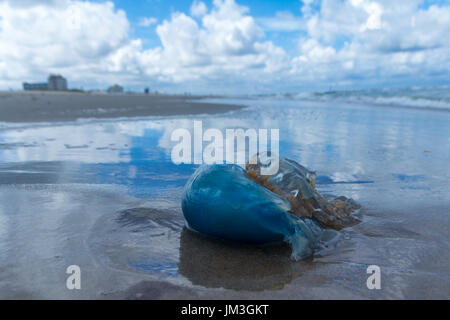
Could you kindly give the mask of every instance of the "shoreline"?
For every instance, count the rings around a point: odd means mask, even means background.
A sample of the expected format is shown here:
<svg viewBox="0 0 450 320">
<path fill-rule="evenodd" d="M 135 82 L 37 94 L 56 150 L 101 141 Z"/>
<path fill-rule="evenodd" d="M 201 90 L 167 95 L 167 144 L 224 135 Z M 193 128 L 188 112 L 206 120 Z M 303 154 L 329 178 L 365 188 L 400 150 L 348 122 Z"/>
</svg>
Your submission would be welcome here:
<svg viewBox="0 0 450 320">
<path fill-rule="evenodd" d="M 241 109 L 245 106 L 226 104 L 201 102 L 202 99 L 211 98 L 206 96 L 147 95 L 141 94 L 110 94 L 96 93 L 62 92 L 28 91 L 30 92 L 0 92 L 0 122 L 25 123 L 50 122 L 63 122 L 94 118 L 99 119 L 108 119 L 130 117 L 168 116 L 210 114 L 218 114 Z"/>
</svg>

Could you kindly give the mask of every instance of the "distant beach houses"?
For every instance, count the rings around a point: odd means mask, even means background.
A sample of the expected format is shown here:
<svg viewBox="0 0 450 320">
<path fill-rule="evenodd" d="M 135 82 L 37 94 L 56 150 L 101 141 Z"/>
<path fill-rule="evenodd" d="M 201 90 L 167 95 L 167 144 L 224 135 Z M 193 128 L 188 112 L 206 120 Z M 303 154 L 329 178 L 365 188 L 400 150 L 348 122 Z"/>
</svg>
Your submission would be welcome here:
<svg viewBox="0 0 450 320">
<path fill-rule="evenodd" d="M 37 82 L 35 83 L 23 82 L 23 90 L 28 91 L 62 91 L 81 92 L 85 92 L 83 89 L 68 89 L 68 83 L 66 78 L 61 75 L 57 74 L 50 74 L 48 77 L 47 82 Z M 114 84 L 105 90 L 90 90 L 86 92 L 104 92 L 111 94 L 121 94 L 125 93 L 125 88 L 118 84 Z M 150 88 L 147 87 L 143 90 L 146 95 L 150 94 Z M 153 94 L 159 94 L 156 90 Z M 126 92 L 131 93 L 131 90 Z"/>
<path fill-rule="evenodd" d="M 61 91 L 65 91 L 68 89 L 67 80 L 63 76 L 59 75 L 55 75 L 51 74 L 48 78 L 47 83 L 43 82 L 44 83 L 32 83 L 24 82 L 23 85 L 23 89 L 28 91 L 29 90 L 44 90 Z"/>
<path fill-rule="evenodd" d="M 116 84 L 112 86 L 107 89 L 107 92 L 110 93 L 123 93 L 124 91 L 123 87 L 119 86 L 121 85 Z"/>
<path fill-rule="evenodd" d="M 48 86 L 49 90 L 55 90 L 59 91 L 60 90 L 67 90 L 68 86 L 67 85 L 67 80 L 63 77 L 60 75 L 50 75 L 48 78 Z"/>
<path fill-rule="evenodd" d="M 24 82 L 23 85 L 23 89 L 27 91 L 32 90 L 48 90 L 48 83 L 30 83 Z"/>
</svg>

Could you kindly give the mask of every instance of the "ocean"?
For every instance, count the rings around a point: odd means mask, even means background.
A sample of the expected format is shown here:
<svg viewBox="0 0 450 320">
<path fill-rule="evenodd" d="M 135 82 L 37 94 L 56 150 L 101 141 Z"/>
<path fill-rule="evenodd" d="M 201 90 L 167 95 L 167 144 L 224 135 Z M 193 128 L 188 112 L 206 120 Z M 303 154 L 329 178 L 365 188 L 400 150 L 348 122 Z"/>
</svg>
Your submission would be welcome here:
<svg viewBox="0 0 450 320">
<path fill-rule="evenodd" d="M 435 109 L 450 110 L 450 86 L 442 86 L 440 87 L 423 87 L 378 89 L 364 90 L 342 90 L 338 91 L 314 92 L 284 93 L 257 96 L 260 98 L 263 97 L 315 102 L 316 101 L 332 103 L 339 102 L 391 107 L 393 106 L 406 108 Z"/>
</svg>

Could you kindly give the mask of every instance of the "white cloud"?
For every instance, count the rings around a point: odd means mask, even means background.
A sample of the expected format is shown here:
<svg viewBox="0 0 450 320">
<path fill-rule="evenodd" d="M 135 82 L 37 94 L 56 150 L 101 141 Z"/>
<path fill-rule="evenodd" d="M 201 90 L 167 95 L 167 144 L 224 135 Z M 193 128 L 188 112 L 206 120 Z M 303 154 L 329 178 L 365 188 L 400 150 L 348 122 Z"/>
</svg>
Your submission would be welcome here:
<svg viewBox="0 0 450 320">
<path fill-rule="evenodd" d="M 204 16 L 207 12 L 208 11 L 207 7 L 204 2 L 198 1 L 199 0 L 194 0 L 190 8 L 191 15 L 195 17 L 200 17 Z"/>
<path fill-rule="evenodd" d="M 307 36 L 300 39 L 299 55 L 293 59 L 293 74 L 302 75 L 302 79 L 321 79 L 331 82 L 344 82 L 354 79 L 353 84 L 363 81 L 380 83 L 392 81 L 397 78 L 407 80 L 414 74 L 423 79 L 428 76 L 430 81 L 434 74 L 450 73 L 450 38 L 446 35 L 450 27 L 450 6 L 432 6 L 427 9 L 419 9 L 420 0 L 394 2 L 389 0 L 370 1 L 366 0 L 323 0 L 319 10 L 315 11 L 308 5 L 305 20 Z"/>
<path fill-rule="evenodd" d="M 336 55 L 336 51 L 333 47 L 329 46 L 323 46 L 314 39 L 309 39 L 305 41 L 301 41 L 300 47 L 303 54 L 299 59 L 307 62 L 318 63 L 326 63 L 331 61 Z"/>
<path fill-rule="evenodd" d="M 355 7 L 359 8 L 361 7 L 365 10 L 368 15 L 367 21 L 360 27 L 360 31 L 371 30 L 381 29 L 381 18 L 383 10 L 380 4 L 376 2 L 373 2 L 365 0 L 351 0 L 351 4 Z"/>
<path fill-rule="evenodd" d="M 27 8 L 31 6 L 50 6 L 61 5 L 67 4 L 68 0 L 16 0 L 12 1 L 8 0 L 0 0 L 0 5 L 2 2 L 4 3 L 8 2 L 10 6 Z"/>
<path fill-rule="evenodd" d="M 170 66 L 162 71 L 162 76 L 177 81 L 182 81 L 188 79 L 195 79 L 202 76 L 213 77 L 218 75 L 227 76 L 228 74 L 249 72 L 251 69 L 253 73 L 268 71 L 273 71 L 283 67 L 283 61 L 288 61 L 287 57 L 283 50 L 268 42 L 259 42 L 264 35 L 263 31 L 258 27 L 253 18 L 247 15 L 248 8 L 237 5 L 233 0 L 215 0 L 213 8 L 202 16 L 200 25 L 190 17 L 182 13 L 174 13 L 170 20 L 165 21 L 156 28 L 162 44 L 160 59 L 163 65 Z"/>
<path fill-rule="evenodd" d="M 112 3 L 97 4 L 88 2 L 78 2 L 60 1 L 57 6 L 51 6 L 37 5 L 25 8 L 18 6 L 12 6 L 5 2 L 0 3 L 0 60 L 6 64 L 5 68 L 0 69 L 0 79 L 11 79 L 32 80 L 42 72 L 48 72 L 75 68 L 85 69 L 91 64 L 97 64 L 99 60 L 122 47 L 128 40 L 129 23 L 124 12 L 120 10 L 115 10 Z"/>
<path fill-rule="evenodd" d="M 159 22 L 153 17 L 144 17 L 137 22 L 143 26 L 155 25 L 161 45 L 150 49 L 143 49 L 143 39 L 132 39 L 127 15 L 109 2 L 103 3 L 70 0 L 36 1 L 0 1 L 0 86 L 19 86 L 21 82 L 41 80 L 50 72 L 62 73 L 74 82 L 139 84 L 157 81 L 182 84 L 183 88 L 198 83 L 204 84 L 204 89 L 220 92 L 221 87 L 211 88 L 212 84 L 229 88 L 234 85 L 236 90 L 244 90 L 243 82 L 256 87 L 274 88 L 274 84 L 281 86 L 304 84 L 381 82 L 393 79 L 432 78 L 437 74 L 448 74 L 450 70 L 450 5 L 420 8 L 421 0 L 398 1 L 384 0 L 304 0 L 300 16 L 287 12 L 277 12 L 274 17 L 251 17 L 249 8 L 239 5 L 233 0 L 214 0 L 210 9 L 201 1 L 193 1 L 189 14 L 175 11 L 169 19 Z M 290 56 L 282 48 L 267 40 L 264 31 L 288 31 L 290 37 L 298 37 L 298 51 Z"/>
<path fill-rule="evenodd" d="M 39 80 L 49 72 L 60 72 L 75 80 L 90 79 L 94 81 L 124 82 L 137 83 L 146 79 L 156 79 L 160 81 L 179 82 L 191 80 L 224 78 L 235 76 L 257 78 L 259 73 L 267 73 L 275 72 L 287 67 L 289 60 L 283 49 L 277 47 L 270 42 L 261 41 L 265 34 L 248 13 L 248 8 L 238 5 L 232 0 L 214 0 L 212 9 L 205 12 L 200 2 L 195 3 L 197 16 L 201 14 L 200 23 L 183 13 L 177 12 L 173 13 L 170 19 L 163 22 L 155 28 L 163 46 L 144 50 L 141 39 L 129 39 L 129 23 L 124 12 L 116 9 L 112 3 L 95 3 L 75 1 L 65 1 L 56 6 L 43 7 L 37 6 L 22 8 L 14 7 L 4 2 L 0 4 L 1 27 L 0 32 L 0 42 L 8 44 L 0 48 L 0 76 L 4 84 L 25 80 Z M 144 24 L 153 23 L 153 19 L 147 19 Z"/>
<path fill-rule="evenodd" d="M 158 21 L 159 20 L 153 17 L 141 17 L 139 21 L 139 26 L 146 27 L 148 27 L 157 23 Z"/>
<path fill-rule="evenodd" d="M 291 12 L 287 11 L 279 11 L 275 13 L 275 17 L 268 17 L 258 18 L 257 21 L 263 28 L 264 30 L 271 31 L 298 31 L 304 29 L 304 25 L 302 21 L 299 17 L 294 16 Z"/>
</svg>

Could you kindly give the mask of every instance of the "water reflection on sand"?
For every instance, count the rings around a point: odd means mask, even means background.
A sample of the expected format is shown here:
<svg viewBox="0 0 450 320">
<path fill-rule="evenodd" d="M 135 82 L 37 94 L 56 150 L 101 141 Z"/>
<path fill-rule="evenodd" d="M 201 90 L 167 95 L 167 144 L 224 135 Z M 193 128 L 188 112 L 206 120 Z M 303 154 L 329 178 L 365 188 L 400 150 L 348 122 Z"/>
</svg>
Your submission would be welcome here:
<svg viewBox="0 0 450 320">
<path fill-rule="evenodd" d="M 449 203 L 450 117 L 448 113 L 367 107 L 354 105 L 303 104 L 295 101 L 265 100 L 248 100 L 250 108 L 228 114 L 209 116 L 80 121 L 72 123 L 2 126 L 0 132 L 0 297 L 71 298 L 127 297 L 139 291 L 151 290 L 161 282 L 189 289 L 185 295 L 197 294 L 201 297 L 238 297 L 241 291 L 247 296 L 262 297 L 268 289 L 271 297 L 311 298 L 406 297 L 449 297 L 450 229 Z M 179 128 L 192 128 L 194 120 L 202 120 L 205 128 L 280 128 L 280 153 L 318 172 L 319 191 L 326 194 L 351 196 L 363 205 L 362 224 L 347 230 L 345 239 L 338 246 L 311 259 L 297 263 L 289 261 L 289 248 L 283 245 L 272 247 L 250 247 L 226 244 L 204 238 L 185 229 L 179 204 L 183 186 L 197 166 L 191 165 L 175 165 L 170 160 L 172 130 Z M 65 290 L 65 266 L 79 264 L 88 279 L 81 293 Z M 377 263 L 383 269 L 385 289 L 380 293 L 369 292 L 365 286 L 366 266 Z M 140 281 L 153 281 L 139 286 Z"/>
</svg>

